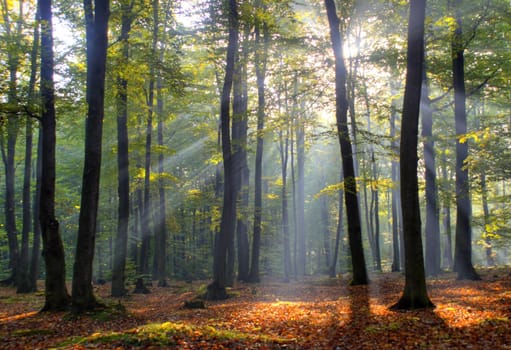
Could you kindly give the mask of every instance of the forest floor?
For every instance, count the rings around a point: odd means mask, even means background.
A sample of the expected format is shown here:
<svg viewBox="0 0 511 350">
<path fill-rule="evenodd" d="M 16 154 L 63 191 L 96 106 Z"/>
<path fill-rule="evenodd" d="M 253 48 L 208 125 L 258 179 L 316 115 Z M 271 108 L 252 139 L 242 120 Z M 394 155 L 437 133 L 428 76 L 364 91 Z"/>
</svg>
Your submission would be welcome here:
<svg viewBox="0 0 511 350">
<path fill-rule="evenodd" d="M 347 276 L 331 280 L 325 277 L 310 277 L 298 282 L 282 283 L 275 281 L 264 281 L 260 284 L 240 284 L 230 291 L 231 297 L 225 301 L 205 302 L 205 309 L 189 309 L 184 307 L 184 302 L 194 299 L 205 288 L 206 282 L 182 283 L 172 282 L 169 288 L 150 287 L 151 294 L 133 294 L 121 299 L 109 298 L 110 285 L 95 286 L 96 295 L 110 307 L 100 312 L 78 316 L 67 313 L 38 313 L 44 302 L 43 292 L 21 296 L 11 288 L 0 287 L 0 349 L 255 349 L 511 349 L 511 274 L 509 269 L 481 270 L 482 281 L 456 281 L 454 273 L 446 274 L 428 280 L 428 291 L 436 309 L 402 312 L 389 311 L 389 307 L 398 300 L 402 292 L 404 276 L 396 273 L 373 274 L 369 286 L 349 286 Z"/>
</svg>

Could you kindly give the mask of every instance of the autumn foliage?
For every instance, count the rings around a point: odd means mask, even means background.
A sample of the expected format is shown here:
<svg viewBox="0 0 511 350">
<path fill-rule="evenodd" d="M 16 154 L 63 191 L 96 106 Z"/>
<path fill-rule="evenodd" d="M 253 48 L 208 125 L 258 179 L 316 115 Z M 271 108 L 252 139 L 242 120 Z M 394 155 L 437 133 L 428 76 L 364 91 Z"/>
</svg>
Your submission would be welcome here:
<svg viewBox="0 0 511 350">
<path fill-rule="evenodd" d="M 167 348 L 190 349 L 395 349 L 502 349 L 511 344 L 510 322 L 511 314 L 511 276 L 509 270 L 487 270 L 482 273 L 483 281 L 456 281 L 453 274 L 446 274 L 428 281 L 430 296 L 437 308 L 416 311 L 402 312 L 389 311 L 389 307 L 398 299 L 403 287 L 403 277 L 399 274 L 382 274 L 371 276 L 372 283 L 368 286 L 348 286 L 348 278 L 327 279 L 322 277 L 310 277 L 303 281 L 286 284 L 269 280 L 259 285 L 242 284 L 230 290 L 231 297 L 223 301 L 206 303 L 206 309 L 189 309 L 184 307 L 184 302 L 199 296 L 206 283 L 174 284 L 167 288 L 151 287 L 151 294 L 134 294 L 121 299 L 108 298 L 109 286 L 102 286 L 95 291 L 111 307 L 95 313 L 77 316 L 67 313 L 38 313 L 44 302 L 43 294 L 16 295 L 14 289 L 0 288 L 0 333 L 2 349 L 156 349 Z"/>
</svg>

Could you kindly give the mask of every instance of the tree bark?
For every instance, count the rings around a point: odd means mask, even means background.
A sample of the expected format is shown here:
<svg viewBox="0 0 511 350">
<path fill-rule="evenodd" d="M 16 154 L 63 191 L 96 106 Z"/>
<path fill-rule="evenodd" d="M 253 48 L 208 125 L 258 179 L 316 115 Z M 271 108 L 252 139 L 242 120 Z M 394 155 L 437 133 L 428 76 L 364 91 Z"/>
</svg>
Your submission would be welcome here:
<svg viewBox="0 0 511 350">
<path fill-rule="evenodd" d="M 255 56 L 255 63 L 258 101 L 257 112 L 257 127 L 254 184 L 254 214 L 252 251 L 249 276 L 247 281 L 255 283 L 260 282 L 260 270 L 259 265 L 260 247 L 262 228 L 262 163 L 264 147 L 264 128 L 266 103 L 265 96 L 265 84 L 266 66 L 269 42 L 268 28 L 265 23 L 262 24 L 263 28 L 263 43 L 261 43 L 261 23 L 258 21 L 255 26 L 255 40 L 257 49 Z"/>
<path fill-rule="evenodd" d="M 87 87 L 86 98 L 88 108 L 87 113 L 85 137 L 85 153 L 78 235 L 73 273 L 72 294 L 72 310 L 79 313 L 96 308 L 98 304 L 92 290 L 92 278 L 98 208 L 102 145 L 102 137 L 104 113 L 105 78 L 108 37 L 109 0 L 95 0 L 94 7 L 91 0 L 84 0 L 84 6 L 86 26 L 87 60 Z"/>
<path fill-rule="evenodd" d="M 444 241 L 443 262 L 443 268 L 450 270 L 453 268 L 452 245 L 451 213 L 451 200 L 448 196 L 444 195 L 442 212 L 443 218 Z M 446 149 L 442 153 L 442 175 L 444 184 L 449 184 L 451 180 L 450 176 L 448 175 L 447 168 Z M 447 194 L 451 192 L 450 185 L 445 185 L 442 189 L 443 193 Z"/>
<path fill-rule="evenodd" d="M 334 252 L 332 260 L 329 271 L 329 276 L 332 278 L 336 277 L 336 268 L 338 260 L 339 250 L 339 245 L 341 244 L 344 233 L 344 191 L 339 189 L 338 196 L 339 194 L 338 205 L 338 220 L 336 232 L 336 236 L 334 248 Z M 341 174 L 341 181 L 343 179 Z"/>
<path fill-rule="evenodd" d="M 32 117 L 28 114 L 26 122 L 26 134 L 25 151 L 24 170 L 23 193 L 23 215 L 22 238 L 20 254 L 20 267 L 17 285 L 17 293 L 27 293 L 36 291 L 36 286 L 31 279 L 31 270 L 29 247 L 29 237 L 32 230 L 33 222 L 31 194 L 32 159 L 33 145 L 33 124 Z M 39 28 L 40 13 L 39 12 L 39 6 L 37 6 L 35 18 L 36 24 L 34 28 L 33 42 L 31 53 L 31 70 L 28 89 L 28 102 L 30 105 L 35 104 L 35 88 L 38 66 L 38 58 L 40 37 Z"/>
<path fill-rule="evenodd" d="M 16 222 L 15 173 L 16 169 L 15 164 L 15 155 L 19 124 L 19 117 L 14 113 L 8 113 L 6 125 L 7 131 L 7 142 L 5 145 L 2 132 L 0 146 L 5 169 L 5 201 L 4 205 L 5 219 L 5 230 L 7 234 L 9 253 L 9 267 L 11 270 L 11 276 L 1 283 L 9 285 L 15 285 L 17 281 L 19 264 L 19 253 L 18 232 Z M 18 45 L 18 40 L 21 40 L 23 12 L 23 2 L 20 0 L 18 17 L 16 24 L 15 31 L 11 30 L 11 22 L 7 15 L 4 16 L 5 28 L 5 37 L 11 47 L 7 52 L 7 63 L 9 78 L 8 84 L 7 101 L 8 105 L 14 110 L 18 104 L 18 73 L 20 62 L 19 53 L 11 46 Z"/>
<path fill-rule="evenodd" d="M 42 162 L 42 127 L 40 127 L 38 133 L 38 138 L 36 172 L 36 185 L 34 193 L 32 220 L 33 222 L 33 240 L 30 263 L 29 274 L 30 272 L 30 278 L 29 276 L 31 286 L 30 288 L 32 292 L 37 292 L 37 282 L 39 275 L 39 264 L 41 252 L 41 227 L 39 218 L 40 214 L 41 190 Z"/>
<path fill-rule="evenodd" d="M 232 127 L 233 143 L 233 164 L 235 168 L 236 190 L 238 198 L 238 211 L 241 215 L 237 215 L 236 232 L 238 266 L 238 273 L 237 280 L 244 281 L 248 280 L 249 266 L 249 248 L 247 218 L 249 195 L 249 171 L 247 162 L 248 105 L 246 63 L 248 58 L 247 49 L 244 44 L 242 50 L 243 59 L 237 61 L 233 85 L 233 123 Z M 245 44 L 248 40 L 247 33 L 245 36 Z"/>
<path fill-rule="evenodd" d="M 127 254 L 128 231 L 130 211 L 129 166 L 129 152 L 128 129 L 127 123 L 128 117 L 128 81 L 122 72 L 117 79 L 117 135 L 118 149 L 117 154 L 118 176 L 118 221 L 117 234 L 115 242 L 112 277 L 111 294 L 114 297 L 124 296 L 127 292 L 125 286 L 125 269 Z M 120 70 L 124 69 L 129 60 L 129 34 L 131 29 L 132 15 L 132 9 L 133 1 L 121 3 L 122 18 L 121 19 L 121 31 L 120 38 L 122 47 L 121 50 L 121 61 Z"/>
<path fill-rule="evenodd" d="M 405 91 L 403 105 L 400 151 L 400 167 L 401 197 L 403 216 L 405 252 L 405 282 L 404 291 L 398 302 L 391 307 L 394 309 L 413 309 L 434 307 L 427 294 L 421 233 L 421 225 L 417 168 L 418 164 L 418 157 L 417 153 L 419 116 L 422 76 L 424 57 L 424 27 L 426 0 L 411 0 L 408 29 L 407 70 Z"/>
<path fill-rule="evenodd" d="M 425 265 L 427 275 L 435 276 L 441 271 L 440 267 L 441 263 L 440 244 L 439 213 L 437 201 L 436 168 L 434 141 L 432 132 L 433 122 L 433 113 L 429 96 L 429 92 L 426 73 L 424 68 L 423 77 L 421 98 L 422 118 L 422 131 L 424 152 L 425 174 L 426 215 L 425 236 L 426 245 L 425 249 L 426 267 Z"/>
<path fill-rule="evenodd" d="M 336 12 L 335 2 L 332 0 L 325 0 L 325 4 L 330 28 L 331 41 L 335 57 L 336 108 L 336 117 L 338 134 L 342 157 L 344 181 L 345 202 L 347 214 L 348 232 L 351 255 L 352 261 L 353 275 L 352 285 L 368 284 L 368 279 L 362 243 L 360 216 L 354 165 L 353 159 L 352 147 L 349 134 L 347 116 L 348 104 L 346 92 L 346 71 L 343 54 L 341 36 L 339 30 L 339 19 Z"/>
<path fill-rule="evenodd" d="M 299 117 L 296 122 L 297 166 L 296 200 L 296 224 L 297 256 L 295 257 L 296 261 L 296 274 L 303 277 L 306 273 L 306 249 L 307 251 L 306 242 L 305 219 L 305 135 L 303 121 Z"/>
<path fill-rule="evenodd" d="M 289 126 L 285 122 L 286 131 L 286 135 L 284 138 L 282 129 L 279 132 L 279 146 L 281 165 L 282 186 L 281 191 L 281 227 L 283 251 L 283 282 L 290 282 L 291 268 L 290 239 L 289 230 L 288 200 L 287 195 L 287 173 L 289 149 Z"/>
<path fill-rule="evenodd" d="M 456 225 L 455 240 L 454 269 L 457 273 L 457 279 L 479 280 L 480 278 L 472 264 L 472 244 L 471 240 L 472 234 L 471 220 L 472 214 L 468 169 L 464 166 L 468 156 L 468 142 L 460 142 L 460 138 L 467 133 L 466 97 L 464 71 L 464 50 L 461 15 L 460 12 L 462 0 L 454 0 L 456 22 L 456 26 L 452 40 L 452 55 L 453 79 L 455 111 L 455 126 L 457 138 L 456 143 Z"/>
<path fill-rule="evenodd" d="M 228 276 L 227 275 L 227 254 L 230 243 L 233 240 L 236 216 L 236 192 L 233 186 L 234 182 L 230 133 L 230 110 L 231 100 L 230 96 L 233 83 L 233 78 L 235 67 L 235 61 L 238 45 L 238 17 L 237 4 L 236 0 L 229 0 L 229 33 L 225 74 L 221 99 L 221 108 L 220 112 L 221 126 L 222 150 L 224 169 L 224 183 L 223 206 L 220 225 L 220 230 L 215 240 L 213 282 L 208 285 L 207 289 L 206 298 L 210 300 L 215 300 L 224 299 L 228 297 L 226 290 Z"/>
<path fill-rule="evenodd" d="M 394 185 L 391 195 L 392 197 L 392 243 L 392 264 L 391 268 L 392 272 L 397 272 L 401 270 L 400 233 L 400 217 L 397 212 L 401 210 L 399 203 L 399 165 L 394 156 L 391 163 L 391 178 Z M 399 153 L 399 147 L 397 142 L 395 141 L 396 137 L 396 129 L 395 125 L 396 117 L 396 110 L 395 101 L 392 101 L 390 121 L 390 129 L 391 145 L 393 154 L 398 155 Z"/>
<path fill-rule="evenodd" d="M 69 304 L 69 296 L 65 282 L 66 271 L 65 266 L 65 256 L 63 244 L 59 231 L 59 223 L 55 216 L 55 191 L 56 165 L 55 158 L 56 134 L 55 101 L 54 82 L 53 78 L 54 68 L 51 0 L 39 0 L 41 19 L 41 84 L 40 89 L 42 104 L 42 115 L 41 119 L 42 135 L 42 151 L 41 196 L 40 200 L 39 217 L 42 234 L 43 248 L 43 254 L 46 269 L 45 288 L 45 302 L 42 311 L 59 311 L 67 309 Z"/>
</svg>

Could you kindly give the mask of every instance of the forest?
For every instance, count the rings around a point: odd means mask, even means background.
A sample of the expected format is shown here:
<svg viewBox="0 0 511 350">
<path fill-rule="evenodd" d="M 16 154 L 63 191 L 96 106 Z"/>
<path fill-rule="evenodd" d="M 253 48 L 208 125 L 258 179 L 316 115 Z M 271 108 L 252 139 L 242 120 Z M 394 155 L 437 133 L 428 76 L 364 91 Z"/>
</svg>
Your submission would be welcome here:
<svg viewBox="0 0 511 350">
<path fill-rule="evenodd" d="M 287 348 L 415 348 L 452 348 L 506 344 L 511 309 L 510 230 L 511 130 L 511 4 L 504 0 L 283 0 L 2 0 L 0 4 L 0 155 L 0 208 L 0 334 L 12 348 L 29 347 L 28 343 L 60 348 L 133 348 L 151 346 L 190 348 Z M 421 336 L 410 336 L 422 326 L 429 330 Z"/>
</svg>

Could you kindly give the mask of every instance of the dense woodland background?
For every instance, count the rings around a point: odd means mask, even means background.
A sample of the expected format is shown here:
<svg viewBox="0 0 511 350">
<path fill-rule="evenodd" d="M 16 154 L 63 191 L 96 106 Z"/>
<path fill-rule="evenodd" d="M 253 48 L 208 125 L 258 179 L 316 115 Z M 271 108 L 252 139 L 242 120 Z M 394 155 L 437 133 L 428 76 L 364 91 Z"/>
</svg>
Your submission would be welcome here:
<svg viewBox="0 0 511 350">
<path fill-rule="evenodd" d="M 352 271 L 347 230 L 344 183 L 335 112 L 335 71 L 329 25 L 323 2 L 254 0 L 234 2 L 239 12 L 235 22 L 227 1 L 112 1 L 110 5 L 104 93 L 104 112 L 101 157 L 101 172 L 97 221 L 92 220 L 93 282 L 111 281 L 121 287 L 111 292 L 121 294 L 140 277 L 148 281 L 211 279 L 214 274 L 215 240 L 221 239 L 226 187 L 234 187 L 230 216 L 232 239 L 227 241 L 226 280 L 256 281 L 268 274 L 286 281 L 307 275 L 344 273 Z M 427 275 L 453 269 L 457 235 L 469 234 L 468 254 L 475 266 L 509 265 L 510 225 L 510 158 L 511 7 L 508 1 L 431 1 L 427 3 L 425 26 L 425 55 L 419 149 L 419 193 Z M 399 146 L 407 57 L 408 1 L 343 1 L 336 1 L 345 62 L 349 126 L 365 260 L 369 271 L 398 271 L 404 268 L 403 238 L 399 173 Z M 40 251 L 38 176 L 41 162 L 40 120 L 47 110 L 41 106 L 42 87 L 39 37 L 45 33 L 37 24 L 36 2 L 3 0 L 0 5 L 0 75 L 1 207 L 5 210 L 0 219 L 0 276 L 23 292 L 33 290 L 35 284 L 19 282 L 45 278 L 46 273 Z M 81 209 L 83 205 L 84 158 L 85 150 L 87 105 L 87 56 L 99 42 L 89 38 L 82 3 L 65 0 L 52 3 L 53 15 L 56 140 L 55 215 L 63 245 L 68 281 L 76 273 L 77 245 Z M 461 56 L 466 117 L 465 131 L 455 124 L 456 97 L 461 96 L 452 73 L 455 59 Z M 231 112 L 230 159 L 236 176 L 224 178 L 225 145 L 220 122 L 221 110 Z M 232 71 L 232 104 L 225 109 L 225 80 Z M 234 35 L 237 39 L 233 66 L 225 65 Z M 469 175 L 466 184 L 456 183 L 457 171 Z M 459 148 L 468 147 L 468 155 L 460 158 Z M 469 200 L 469 205 L 460 208 L 460 197 Z"/>
</svg>

